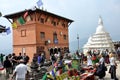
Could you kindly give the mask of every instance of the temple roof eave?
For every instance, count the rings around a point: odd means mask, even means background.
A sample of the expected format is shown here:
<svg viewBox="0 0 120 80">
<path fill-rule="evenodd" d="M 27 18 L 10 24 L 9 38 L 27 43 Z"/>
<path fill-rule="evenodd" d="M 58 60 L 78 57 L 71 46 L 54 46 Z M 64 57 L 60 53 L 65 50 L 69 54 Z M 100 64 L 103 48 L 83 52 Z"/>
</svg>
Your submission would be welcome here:
<svg viewBox="0 0 120 80">
<path fill-rule="evenodd" d="M 47 14 L 61 18 L 66 20 L 70 22 L 71 23 L 75 21 L 72 20 L 67 18 L 54 14 L 47 11 L 45 11 L 37 8 L 34 10 L 30 9 L 22 11 L 21 11 L 14 13 L 3 16 L 6 18 L 12 19 L 17 16 L 21 16 L 19 15 L 26 13 L 24 12 L 29 11 L 30 13 L 33 12 L 40 12 L 46 14 Z"/>
</svg>

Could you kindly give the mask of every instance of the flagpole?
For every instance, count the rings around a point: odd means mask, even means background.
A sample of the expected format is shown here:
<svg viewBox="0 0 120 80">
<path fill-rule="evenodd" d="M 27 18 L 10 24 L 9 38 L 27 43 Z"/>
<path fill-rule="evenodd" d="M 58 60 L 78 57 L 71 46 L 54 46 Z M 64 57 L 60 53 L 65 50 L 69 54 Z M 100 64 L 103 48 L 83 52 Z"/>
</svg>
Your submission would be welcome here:
<svg viewBox="0 0 120 80">
<path fill-rule="evenodd" d="M 79 34 L 77 34 L 78 46 L 78 53 L 79 51 Z"/>
</svg>

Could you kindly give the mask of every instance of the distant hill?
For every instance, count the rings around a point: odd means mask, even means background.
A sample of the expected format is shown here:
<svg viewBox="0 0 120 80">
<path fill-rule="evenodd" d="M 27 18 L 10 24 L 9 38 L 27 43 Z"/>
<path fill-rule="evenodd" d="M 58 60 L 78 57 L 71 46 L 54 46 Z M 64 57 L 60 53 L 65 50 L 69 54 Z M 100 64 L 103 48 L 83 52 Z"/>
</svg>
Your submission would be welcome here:
<svg viewBox="0 0 120 80">
<path fill-rule="evenodd" d="M 77 40 L 75 41 L 69 42 L 70 53 L 71 52 L 76 52 L 77 49 L 78 51 L 78 41 Z M 84 43 L 85 45 L 88 39 L 86 38 L 83 39 L 80 39 L 79 42 L 79 46 L 81 52 L 82 50 L 83 45 L 84 47 Z"/>
</svg>

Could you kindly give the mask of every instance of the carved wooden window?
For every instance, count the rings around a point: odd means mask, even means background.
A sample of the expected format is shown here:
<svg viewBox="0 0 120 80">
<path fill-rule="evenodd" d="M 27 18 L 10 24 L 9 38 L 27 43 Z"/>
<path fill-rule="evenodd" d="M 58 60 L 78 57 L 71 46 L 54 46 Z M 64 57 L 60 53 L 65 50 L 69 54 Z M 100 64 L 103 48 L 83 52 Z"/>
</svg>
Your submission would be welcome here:
<svg viewBox="0 0 120 80">
<path fill-rule="evenodd" d="M 65 35 L 63 35 L 64 40 L 67 40 L 67 36 Z"/>
<path fill-rule="evenodd" d="M 40 18 L 40 23 L 43 23 L 44 25 L 44 18 Z"/>
<path fill-rule="evenodd" d="M 54 26 L 56 26 L 58 24 L 54 21 L 53 21 L 50 23 Z"/>
<path fill-rule="evenodd" d="M 45 32 L 40 32 L 40 37 L 41 39 L 45 39 Z"/>
<path fill-rule="evenodd" d="M 57 33 L 55 31 L 53 34 L 53 41 L 55 44 L 59 44 L 58 43 Z"/>
<path fill-rule="evenodd" d="M 65 28 L 65 24 L 63 22 L 62 26 Z"/>
<path fill-rule="evenodd" d="M 56 26 L 56 22 L 54 20 L 53 22 L 53 26 Z"/>
<path fill-rule="evenodd" d="M 26 30 L 21 30 L 21 37 L 26 37 Z"/>
</svg>

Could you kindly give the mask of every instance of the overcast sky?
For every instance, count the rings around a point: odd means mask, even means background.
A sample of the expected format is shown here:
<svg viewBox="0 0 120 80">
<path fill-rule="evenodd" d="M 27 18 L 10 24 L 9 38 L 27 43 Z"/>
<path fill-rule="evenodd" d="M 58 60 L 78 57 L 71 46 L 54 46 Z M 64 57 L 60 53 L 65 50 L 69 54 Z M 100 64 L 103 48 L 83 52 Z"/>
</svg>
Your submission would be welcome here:
<svg viewBox="0 0 120 80">
<path fill-rule="evenodd" d="M 95 33 L 98 23 L 98 19 L 100 15 L 103 19 L 104 27 L 108 33 L 109 32 L 112 39 L 115 40 L 120 40 L 120 4 L 120 0 L 42 0 L 44 9 L 47 9 L 47 11 L 64 17 L 74 20 L 74 21 L 69 27 L 69 40 L 70 42 L 75 41 L 77 41 L 77 34 L 79 34 L 80 40 L 82 40 L 89 37 L 91 34 Z M 0 0 L 0 12 L 4 15 L 16 12 L 20 12 L 19 11 L 32 8 L 33 6 L 37 6 L 36 3 L 39 0 Z M 8 53 L 12 51 L 12 32 L 10 35 L 0 34 L 0 52 L 3 52 Z M 8 20 L 0 16 L 0 24 L 8 27 L 10 26 L 11 28 L 11 25 Z M 12 28 L 11 29 L 12 31 Z"/>
</svg>

